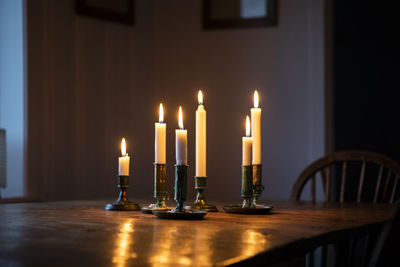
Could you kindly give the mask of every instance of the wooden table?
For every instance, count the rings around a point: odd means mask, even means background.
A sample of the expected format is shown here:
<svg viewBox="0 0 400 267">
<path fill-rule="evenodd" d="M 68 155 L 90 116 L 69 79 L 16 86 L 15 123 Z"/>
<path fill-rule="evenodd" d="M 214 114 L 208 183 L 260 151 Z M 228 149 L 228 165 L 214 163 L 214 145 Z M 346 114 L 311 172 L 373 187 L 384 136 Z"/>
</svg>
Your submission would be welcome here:
<svg viewBox="0 0 400 267">
<path fill-rule="evenodd" d="M 393 220 L 397 207 L 385 204 L 346 204 L 279 202 L 271 202 L 276 211 L 270 215 L 235 215 L 222 212 L 209 213 L 203 221 L 182 221 L 160 220 L 152 215 L 147 215 L 136 212 L 120 212 L 106 211 L 102 208 L 107 201 L 70 201 L 63 202 L 0 204 L 0 266 L 9 264 L 13 266 L 39 265 L 92 266 L 106 266 L 115 265 L 119 266 L 140 265 L 164 266 L 169 265 L 195 266 L 226 265 L 236 263 L 256 263 L 260 262 L 273 263 L 292 257 L 298 257 L 319 245 L 381 229 L 383 225 Z"/>
</svg>

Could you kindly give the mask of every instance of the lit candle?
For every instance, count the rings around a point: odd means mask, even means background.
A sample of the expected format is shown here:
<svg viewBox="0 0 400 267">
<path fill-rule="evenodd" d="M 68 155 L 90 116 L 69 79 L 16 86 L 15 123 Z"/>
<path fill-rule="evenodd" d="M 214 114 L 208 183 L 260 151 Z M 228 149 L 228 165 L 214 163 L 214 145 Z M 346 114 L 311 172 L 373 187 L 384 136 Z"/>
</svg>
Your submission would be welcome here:
<svg viewBox="0 0 400 267">
<path fill-rule="evenodd" d="M 252 152 L 252 163 L 253 165 L 257 165 L 261 164 L 261 108 L 259 108 L 259 99 L 257 90 L 255 90 L 254 95 L 254 108 L 251 108 L 251 134 L 253 139 Z"/>
<path fill-rule="evenodd" d="M 180 105 L 179 110 L 179 120 L 178 118 L 179 124 L 179 128 L 181 129 L 176 129 L 176 164 L 179 165 L 187 165 L 187 130 L 184 130 L 183 123 L 182 109 Z"/>
<path fill-rule="evenodd" d="M 253 143 L 252 137 L 250 137 L 250 121 L 249 116 L 246 116 L 246 136 L 244 137 L 242 137 L 242 164 L 243 166 L 247 166 L 251 165 L 252 142 Z"/>
<path fill-rule="evenodd" d="M 122 138 L 121 147 L 121 152 L 122 156 L 120 157 L 119 158 L 119 176 L 129 176 L 129 168 L 130 158 L 126 152 L 126 145 L 125 138 Z"/>
<path fill-rule="evenodd" d="M 155 163 L 160 164 L 166 164 L 166 125 L 167 124 L 163 123 L 164 117 L 163 106 L 164 105 L 160 104 L 159 113 L 159 122 L 155 124 Z"/>
<path fill-rule="evenodd" d="M 198 93 L 198 101 L 199 105 L 196 114 L 196 174 L 194 174 L 198 177 L 206 177 L 206 111 L 203 105 L 203 95 L 201 89 Z"/>
</svg>

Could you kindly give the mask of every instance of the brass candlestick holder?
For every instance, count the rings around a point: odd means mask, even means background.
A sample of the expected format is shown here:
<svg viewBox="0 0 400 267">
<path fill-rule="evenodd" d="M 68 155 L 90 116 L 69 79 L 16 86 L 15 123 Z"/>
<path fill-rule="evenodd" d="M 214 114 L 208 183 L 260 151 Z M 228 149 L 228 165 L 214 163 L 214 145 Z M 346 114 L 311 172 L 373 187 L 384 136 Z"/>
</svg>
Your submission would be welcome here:
<svg viewBox="0 0 400 267">
<path fill-rule="evenodd" d="M 128 211 L 135 211 L 140 210 L 140 206 L 137 204 L 135 204 L 128 200 L 126 191 L 129 186 L 129 176 L 119 176 L 118 179 L 118 187 L 120 190 L 119 198 L 114 202 L 106 205 L 105 208 L 107 210 Z"/>
<path fill-rule="evenodd" d="M 206 202 L 204 194 L 204 191 L 206 187 L 206 183 L 207 177 L 205 177 L 195 176 L 195 189 L 198 190 L 198 191 L 194 205 L 184 207 L 189 210 L 201 210 L 210 212 L 214 212 L 218 211 L 218 210 L 215 205 L 210 204 Z"/>
<path fill-rule="evenodd" d="M 163 219 L 201 219 L 208 213 L 205 211 L 201 211 L 195 210 L 191 211 L 184 208 L 183 204 L 186 199 L 187 191 L 187 165 L 175 165 L 175 192 L 174 199 L 177 203 L 177 206 L 172 211 L 167 211 L 153 210 L 153 214 L 155 214 L 158 218 Z"/>
<path fill-rule="evenodd" d="M 253 205 L 255 206 L 259 204 L 258 201 L 258 200 L 261 195 L 263 190 L 264 190 L 264 186 L 262 184 L 262 165 L 260 164 L 253 164 L 252 168 L 253 184 Z"/>
<path fill-rule="evenodd" d="M 242 185 L 241 194 L 243 201 L 241 205 L 226 205 L 222 208 L 228 213 L 243 214 L 268 214 L 273 207 L 264 205 L 260 205 L 256 204 L 259 196 L 260 196 L 264 187 L 261 184 L 261 177 L 256 175 L 257 180 L 253 179 L 255 178 L 254 170 L 255 171 L 254 166 L 262 166 L 260 165 L 253 165 L 243 166 L 242 164 Z"/>
<path fill-rule="evenodd" d="M 242 166 L 242 182 L 241 197 L 243 198 L 242 207 L 243 208 L 251 208 L 252 204 L 253 192 L 253 184 L 252 167 L 251 165 L 247 166 Z"/>
<path fill-rule="evenodd" d="M 166 204 L 166 200 L 168 200 L 168 193 L 166 189 L 166 164 L 162 164 L 154 163 L 154 197 L 157 201 L 155 204 L 151 204 L 147 207 L 145 207 L 141 209 L 143 213 L 150 214 L 155 210 L 170 210 L 170 208 L 168 208 Z"/>
</svg>

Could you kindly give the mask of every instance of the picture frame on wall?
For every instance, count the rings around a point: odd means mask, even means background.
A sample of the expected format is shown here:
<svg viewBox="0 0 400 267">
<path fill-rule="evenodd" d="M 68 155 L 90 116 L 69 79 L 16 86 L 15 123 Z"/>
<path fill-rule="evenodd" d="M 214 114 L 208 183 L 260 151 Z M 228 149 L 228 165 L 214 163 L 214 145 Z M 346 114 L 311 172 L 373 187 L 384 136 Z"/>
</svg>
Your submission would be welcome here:
<svg viewBox="0 0 400 267">
<path fill-rule="evenodd" d="M 277 26 L 278 18 L 278 0 L 203 0 L 203 30 L 210 30 L 242 28 L 267 27 L 270 26 Z"/>
<path fill-rule="evenodd" d="M 77 14 L 90 17 L 97 19 L 111 21 L 128 25 L 134 25 L 134 0 L 80 0 L 76 0 L 75 7 Z"/>
</svg>

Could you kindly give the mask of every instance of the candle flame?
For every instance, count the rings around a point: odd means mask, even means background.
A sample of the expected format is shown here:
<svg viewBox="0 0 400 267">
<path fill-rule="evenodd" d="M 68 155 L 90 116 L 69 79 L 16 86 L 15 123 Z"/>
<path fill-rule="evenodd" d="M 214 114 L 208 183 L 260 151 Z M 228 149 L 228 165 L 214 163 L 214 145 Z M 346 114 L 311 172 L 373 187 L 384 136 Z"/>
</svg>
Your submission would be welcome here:
<svg viewBox="0 0 400 267">
<path fill-rule="evenodd" d="M 182 110 L 181 106 L 179 106 L 179 117 L 178 121 L 179 127 L 180 129 L 184 129 L 183 123 L 183 119 Z"/>
<path fill-rule="evenodd" d="M 250 121 L 249 116 L 246 116 L 246 137 L 249 137 L 250 135 L 250 127 L 251 129 L 250 125 Z"/>
<path fill-rule="evenodd" d="M 258 108 L 259 106 L 259 99 L 258 92 L 256 89 L 254 92 L 254 108 Z"/>
<path fill-rule="evenodd" d="M 159 121 L 161 124 L 164 120 L 164 114 L 163 107 L 162 103 L 160 103 L 159 112 Z"/>
<path fill-rule="evenodd" d="M 121 152 L 122 156 L 126 156 L 126 143 L 125 138 L 122 138 L 121 145 Z"/>
<path fill-rule="evenodd" d="M 203 103 L 203 94 L 201 90 L 199 90 L 198 95 L 198 101 L 199 105 L 202 105 Z"/>
</svg>

